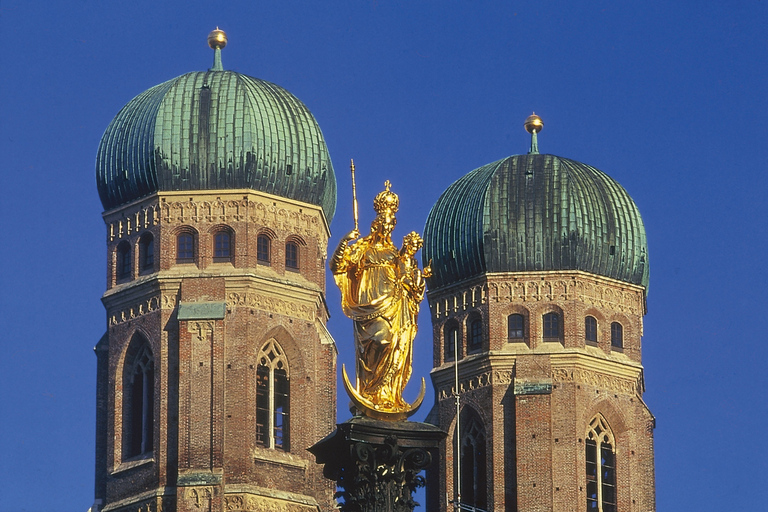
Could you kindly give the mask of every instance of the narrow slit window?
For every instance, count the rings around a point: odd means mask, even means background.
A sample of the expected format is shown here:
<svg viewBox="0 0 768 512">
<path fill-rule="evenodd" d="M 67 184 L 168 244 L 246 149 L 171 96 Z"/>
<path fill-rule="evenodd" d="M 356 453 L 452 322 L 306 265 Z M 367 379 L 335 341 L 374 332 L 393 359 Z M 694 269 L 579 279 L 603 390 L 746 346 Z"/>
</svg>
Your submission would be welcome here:
<svg viewBox="0 0 768 512">
<path fill-rule="evenodd" d="M 591 316 L 587 316 L 585 319 L 585 341 L 596 343 L 597 341 L 597 320 Z"/>
<path fill-rule="evenodd" d="M 290 241 L 286 243 L 285 250 L 285 262 L 286 268 L 296 270 L 299 268 L 299 254 L 298 245 L 294 242 Z"/>
<path fill-rule="evenodd" d="M 611 325 L 611 343 L 612 347 L 622 349 L 623 347 L 623 326 L 617 322 L 613 322 Z"/>
</svg>

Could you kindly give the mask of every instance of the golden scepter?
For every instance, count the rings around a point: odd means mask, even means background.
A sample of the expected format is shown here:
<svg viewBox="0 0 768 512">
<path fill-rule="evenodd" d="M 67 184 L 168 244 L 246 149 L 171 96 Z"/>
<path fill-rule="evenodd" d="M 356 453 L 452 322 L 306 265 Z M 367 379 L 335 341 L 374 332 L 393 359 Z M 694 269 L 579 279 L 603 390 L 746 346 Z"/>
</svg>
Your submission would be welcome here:
<svg viewBox="0 0 768 512">
<path fill-rule="evenodd" d="M 352 187 L 353 205 L 354 227 L 355 231 L 358 231 L 358 204 L 356 196 L 355 172 L 355 168 L 353 159 L 351 159 L 351 177 Z"/>
</svg>

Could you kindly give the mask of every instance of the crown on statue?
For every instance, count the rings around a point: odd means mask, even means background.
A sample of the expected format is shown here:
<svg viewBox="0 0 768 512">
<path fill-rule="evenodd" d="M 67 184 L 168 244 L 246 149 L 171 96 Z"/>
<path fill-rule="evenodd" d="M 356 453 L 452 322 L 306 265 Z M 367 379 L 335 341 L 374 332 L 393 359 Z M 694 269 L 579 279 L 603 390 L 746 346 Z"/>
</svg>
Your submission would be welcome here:
<svg viewBox="0 0 768 512">
<path fill-rule="evenodd" d="M 386 211 L 393 213 L 397 212 L 399 205 L 399 199 L 397 195 L 390 191 L 391 184 L 388 179 L 385 183 L 385 190 L 381 192 L 375 197 L 373 205 L 376 212 L 380 214 Z"/>
</svg>

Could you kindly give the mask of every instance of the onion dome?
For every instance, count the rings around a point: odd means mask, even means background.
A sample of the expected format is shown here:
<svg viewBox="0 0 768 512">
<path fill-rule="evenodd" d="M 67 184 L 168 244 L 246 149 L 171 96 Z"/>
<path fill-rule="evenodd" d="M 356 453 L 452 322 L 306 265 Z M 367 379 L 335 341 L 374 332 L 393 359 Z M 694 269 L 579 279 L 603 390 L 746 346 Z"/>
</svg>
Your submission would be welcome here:
<svg viewBox="0 0 768 512">
<path fill-rule="evenodd" d="M 489 272 L 507 272 L 579 270 L 647 287 L 649 278 L 647 242 L 643 223 L 638 209 L 628 193 L 614 180 L 598 169 L 576 161 L 548 154 L 538 154 L 536 135 L 544 124 L 530 124 L 530 117 L 525 126 L 532 135 L 531 151 L 526 155 L 511 156 L 476 169 L 450 185 L 430 211 L 424 231 L 423 261 L 425 265 L 432 259 L 433 277 L 428 281 L 432 290 Z"/>
<path fill-rule="evenodd" d="M 224 32 L 217 29 L 209 34 L 208 43 L 214 50 L 214 66 L 207 71 L 188 73 L 151 88 L 132 99 L 114 118 L 103 135 L 97 155 L 96 168 L 98 190 L 104 209 L 108 210 L 158 191 L 194 191 L 224 189 L 251 189 L 321 206 L 330 224 L 336 205 L 336 179 L 324 139 L 316 121 L 305 105 L 288 91 L 272 83 L 235 72 L 222 70 L 221 50 L 228 43 Z"/>
</svg>

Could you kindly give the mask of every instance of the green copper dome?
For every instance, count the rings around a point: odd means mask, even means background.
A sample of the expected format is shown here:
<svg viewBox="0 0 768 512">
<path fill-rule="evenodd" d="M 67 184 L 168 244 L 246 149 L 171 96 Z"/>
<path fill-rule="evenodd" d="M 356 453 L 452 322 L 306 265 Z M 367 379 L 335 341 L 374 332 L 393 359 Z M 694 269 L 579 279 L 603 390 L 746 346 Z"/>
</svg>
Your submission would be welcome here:
<svg viewBox="0 0 768 512">
<path fill-rule="evenodd" d="M 585 164 L 552 155 L 529 154 L 509 157 L 474 170 L 451 185 L 442 195 L 430 211 L 424 231 L 423 261 L 432 261 L 434 274 L 429 283 L 433 290 L 487 272 L 509 272 L 563 270 L 579 270 L 647 287 L 649 275 L 646 234 L 639 211 L 627 192 L 615 181 L 599 170 Z"/>
<path fill-rule="evenodd" d="M 96 161 L 97 185 L 103 207 L 108 210 L 157 191 L 191 191 L 225 189 L 251 189 L 321 206 L 329 223 L 336 207 L 336 181 L 331 161 L 319 126 L 305 105 L 286 90 L 274 84 L 234 72 L 221 70 L 218 61 L 210 71 L 188 73 L 151 88 L 131 100 L 115 117 L 102 137 Z"/>
</svg>

